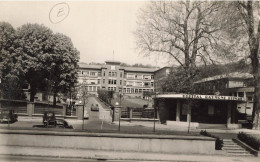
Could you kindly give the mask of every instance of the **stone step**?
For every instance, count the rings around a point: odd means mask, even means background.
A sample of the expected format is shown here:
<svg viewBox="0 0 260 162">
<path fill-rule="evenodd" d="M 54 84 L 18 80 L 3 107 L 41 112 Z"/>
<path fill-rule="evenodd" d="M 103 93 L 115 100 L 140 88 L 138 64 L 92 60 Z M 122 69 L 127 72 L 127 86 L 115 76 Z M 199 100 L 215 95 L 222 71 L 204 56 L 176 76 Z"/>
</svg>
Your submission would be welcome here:
<svg viewBox="0 0 260 162">
<path fill-rule="evenodd" d="M 249 153 L 247 151 L 243 150 L 225 150 L 229 153 Z"/>
<path fill-rule="evenodd" d="M 233 147 L 221 147 L 225 150 L 245 150 L 243 148 Z"/>
<path fill-rule="evenodd" d="M 239 154 L 237 153 L 228 153 L 228 155 L 233 156 L 254 156 L 248 153 Z"/>
<path fill-rule="evenodd" d="M 239 145 L 235 144 L 224 144 L 223 147 L 241 147 Z"/>
</svg>

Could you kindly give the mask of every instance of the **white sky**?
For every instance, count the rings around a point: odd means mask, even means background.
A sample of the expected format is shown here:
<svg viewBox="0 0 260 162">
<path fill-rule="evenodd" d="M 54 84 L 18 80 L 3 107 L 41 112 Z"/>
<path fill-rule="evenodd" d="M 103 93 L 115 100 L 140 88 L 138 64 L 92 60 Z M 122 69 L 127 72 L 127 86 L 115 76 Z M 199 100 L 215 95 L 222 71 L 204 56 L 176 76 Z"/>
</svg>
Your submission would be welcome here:
<svg viewBox="0 0 260 162">
<path fill-rule="evenodd" d="M 161 59 L 154 57 L 145 57 L 139 54 L 139 53 L 135 48 L 135 41 L 133 33 L 135 30 L 138 10 L 145 5 L 146 1 L 81 1 L 77 2 L 69 1 L 65 2 L 69 5 L 70 11 L 68 17 L 59 23 L 55 24 L 51 23 L 49 19 L 49 13 L 53 6 L 59 3 L 58 1 L 42 1 L 44 2 L 36 1 L 37 2 L 31 1 L 26 2 L 20 1 L 16 2 L 0 1 L 0 21 L 5 21 L 10 23 L 15 28 L 27 23 L 34 23 L 43 24 L 55 32 L 63 33 L 71 38 L 75 46 L 80 52 L 80 62 L 92 62 L 103 63 L 107 60 L 113 60 L 113 49 L 114 51 L 114 60 L 131 64 L 140 63 L 145 64 L 149 64 L 162 67 L 167 65 L 167 61 L 157 61 Z"/>
</svg>

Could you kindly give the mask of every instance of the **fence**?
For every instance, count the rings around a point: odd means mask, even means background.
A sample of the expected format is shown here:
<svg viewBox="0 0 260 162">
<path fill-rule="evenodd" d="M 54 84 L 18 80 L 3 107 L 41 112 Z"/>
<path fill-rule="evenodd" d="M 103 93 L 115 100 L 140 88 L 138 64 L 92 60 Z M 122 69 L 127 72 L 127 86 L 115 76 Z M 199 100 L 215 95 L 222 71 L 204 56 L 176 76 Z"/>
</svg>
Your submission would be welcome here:
<svg viewBox="0 0 260 162">
<path fill-rule="evenodd" d="M 35 102 L 34 110 L 34 114 L 42 114 L 47 111 L 51 111 L 55 113 L 57 115 L 63 115 L 63 107 L 62 105 L 58 105 L 54 106 L 52 104 L 44 103 Z"/>
<path fill-rule="evenodd" d="M 132 109 L 132 118 L 154 118 L 154 109 L 152 108 L 136 108 L 122 107 L 121 110 L 121 118 L 130 118 L 130 112 L 131 110 L 129 109 Z"/>
<path fill-rule="evenodd" d="M 7 100 L 3 99 L 1 100 L 0 101 L 1 105 L 0 108 L 3 109 L 7 109 L 14 110 L 15 113 L 22 113 L 26 114 L 27 112 L 27 103 L 26 101 L 12 100 Z"/>
</svg>

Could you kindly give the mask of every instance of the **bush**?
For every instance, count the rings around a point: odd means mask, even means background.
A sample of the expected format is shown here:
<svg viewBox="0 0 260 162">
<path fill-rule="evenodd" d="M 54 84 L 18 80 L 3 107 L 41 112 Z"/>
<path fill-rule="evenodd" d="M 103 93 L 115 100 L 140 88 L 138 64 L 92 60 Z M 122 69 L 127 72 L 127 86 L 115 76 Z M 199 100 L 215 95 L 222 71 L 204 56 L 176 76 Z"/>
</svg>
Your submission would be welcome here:
<svg viewBox="0 0 260 162">
<path fill-rule="evenodd" d="M 245 143 L 254 149 L 258 151 L 259 151 L 260 144 L 260 140 L 259 140 L 256 138 L 250 135 L 246 134 L 243 132 L 239 132 L 237 136 L 239 140 L 243 141 Z"/>
<path fill-rule="evenodd" d="M 205 131 L 201 130 L 200 134 L 206 136 L 216 138 L 215 147 L 216 150 L 222 150 L 223 144 L 223 140 L 218 137 L 213 135 L 209 133 L 205 130 L 203 130 Z"/>
</svg>

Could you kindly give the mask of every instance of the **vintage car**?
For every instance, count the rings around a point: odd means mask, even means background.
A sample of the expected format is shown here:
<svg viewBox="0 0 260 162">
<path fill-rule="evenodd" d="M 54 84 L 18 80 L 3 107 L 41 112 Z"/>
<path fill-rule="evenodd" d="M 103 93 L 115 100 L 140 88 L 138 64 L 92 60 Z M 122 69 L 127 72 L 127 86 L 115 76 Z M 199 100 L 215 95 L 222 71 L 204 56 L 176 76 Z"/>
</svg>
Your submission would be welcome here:
<svg viewBox="0 0 260 162">
<path fill-rule="evenodd" d="M 8 123 L 8 120 L 11 124 L 12 123 L 16 122 L 18 118 L 17 114 L 14 113 L 14 110 L 2 109 L 0 111 L 0 122 L 3 123 Z"/>
<path fill-rule="evenodd" d="M 91 107 L 91 111 L 99 111 L 99 105 L 97 103 L 96 105 L 92 104 Z"/>
<path fill-rule="evenodd" d="M 35 125 L 32 127 L 37 128 L 64 128 L 62 129 L 66 128 L 69 129 L 73 129 L 73 126 L 68 124 L 68 122 L 63 119 L 53 119 L 55 120 L 50 120 L 46 123 L 48 124 L 40 125 Z"/>
<path fill-rule="evenodd" d="M 48 112 L 44 112 L 43 119 L 43 124 L 46 125 L 49 123 L 53 123 L 54 125 L 55 118 L 56 120 L 55 113 L 51 111 Z"/>
</svg>

